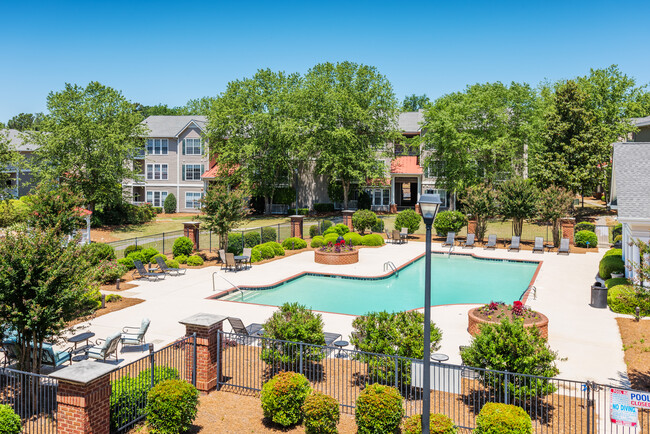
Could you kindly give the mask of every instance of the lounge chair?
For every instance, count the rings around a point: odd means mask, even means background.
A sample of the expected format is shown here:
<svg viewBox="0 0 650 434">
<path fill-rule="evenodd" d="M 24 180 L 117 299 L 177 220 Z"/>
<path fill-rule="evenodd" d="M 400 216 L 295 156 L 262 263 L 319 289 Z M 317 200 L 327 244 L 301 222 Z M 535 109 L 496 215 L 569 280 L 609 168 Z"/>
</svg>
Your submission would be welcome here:
<svg viewBox="0 0 650 434">
<path fill-rule="evenodd" d="M 259 336 L 263 334 L 264 330 L 262 324 L 256 323 L 252 323 L 247 326 L 246 327 L 240 318 L 232 317 L 228 317 L 228 320 L 231 326 L 234 333 L 242 335 L 251 336 Z"/>
<path fill-rule="evenodd" d="M 221 269 L 225 268 L 226 266 L 226 255 L 225 250 L 221 249 L 217 252 L 219 253 L 219 257 L 221 264 Z"/>
<path fill-rule="evenodd" d="M 144 338 L 150 324 L 150 320 L 148 318 L 144 318 L 141 323 L 140 327 L 132 326 L 128 326 L 124 327 L 120 336 L 120 341 L 123 346 L 128 345 L 142 345 L 146 342 Z M 135 330 L 135 332 L 129 331 L 131 330 Z"/>
<path fill-rule="evenodd" d="M 497 240 L 497 236 L 496 234 L 492 234 L 488 236 L 488 241 L 484 248 L 487 249 L 496 249 Z"/>
<path fill-rule="evenodd" d="M 158 265 L 158 267 L 161 271 L 163 273 L 171 275 L 174 273 L 177 275 L 185 274 L 187 270 L 186 269 L 176 268 L 169 268 L 163 258 L 159 256 L 155 258 Z"/>
<path fill-rule="evenodd" d="M 544 241 L 543 237 L 535 237 L 535 241 L 533 249 L 533 253 L 536 252 L 544 253 Z"/>
<path fill-rule="evenodd" d="M 408 241 L 408 228 L 404 227 L 402 227 L 400 233 L 400 239 L 407 243 Z"/>
<path fill-rule="evenodd" d="M 327 346 L 331 346 L 335 341 L 339 340 L 342 336 L 340 333 L 328 332 L 324 332 L 325 344 Z"/>
<path fill-rule="evenodd" d="M 142 262 L 138 260 L 133 260 L 137 272 L 140 278 L 145 278 L 148 280 L 152 280 L 156 281 L 165 278 L 166 274 L 162 272 L 160 273 L 150 272 L 146 270 Z"/>
<path fill-rule="evenodd" d="M 448 246 L 453 246 L 455 243 L 455 232 L 448 232 L 446 240 L 442 245 L 443 247 Z"/>
<path fill-rule="evenodd" d="M 396 244 L 401 244 L 404 242 L 398 230 L 393 230 L 392 233 L 393 243 Z"/>
<path fill-rule="evenodd" d="M 116 362 L 118 361 L 117 349 L 121 334 L 120 332 L 116 332 L 105 339 L 99 339 L 96 341 L 96 345 L 88 349 L 86 352 L 87 357 L 98 360 L 106 361 L 107 358 L 114 354 Z"/>
<path fill-rule="evenodd" d="M 509 247 L 508 246 L 508 251 L 517 250 L 515 251 L 520 251 L 520 237 L 518 236 L 513 236 L 511 240 L 511 243 Z"/>
<path fill-rule="evenodd" d="M 560 245 L 558 250 L 558 254 L 565 253 L 568 255 L 569 255 L 570 251 L 569 239 L 567 238 L 562 238 L 560 242 Z"/>
<path fill-rule="evenodd" d="M 72 346 L 64 350 L 60 351 L 55 350 L 52 345 L 47 343 L 43 343 L 41 355 L 41 364 L 46 366 L 50 366 L 56 368 L 66 363 L 67 362 L 71 364 L 72 362 Z"/>
<path fill-rule="evenodd" d="M 248 259 L 245 263 L 249 269 L 251 267 L 252 253 L 252 248 L 244 248 L 243 251 L 243 256 L 247 256 L 248 258 Z"/>
<path fill-rule="evenodd" d="M 225 254 L 226 260 L 226 269 L 233 271 L 231 270 L 237 271 L 241 268 L 241 264 L 237 263 L 236 261 L 233 253 L 227 253 Z"/>
<path fill-rule="evenodd" d="M 473 234 L 468 234 L 466 240 L 463 244 L 463 247 L 466 248 L 466 247 L 473 248 L 475 244 L 475 234 L 471 233 Z"/>
<path fill-rule="evenodd" d="M 387 243 L 390 241 L 390 242 L 394 243 L 391 232 L 389 230 L 385 230 Z"/>
</svg>

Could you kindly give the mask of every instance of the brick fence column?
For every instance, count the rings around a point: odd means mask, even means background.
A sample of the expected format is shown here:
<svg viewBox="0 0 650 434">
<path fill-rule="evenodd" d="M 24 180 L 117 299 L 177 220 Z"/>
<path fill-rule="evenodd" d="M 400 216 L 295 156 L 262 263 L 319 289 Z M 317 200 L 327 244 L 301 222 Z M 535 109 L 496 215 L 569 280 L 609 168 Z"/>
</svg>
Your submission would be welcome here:
<svg viewBox="0 0 650 434">
<path fill-rule="evenodd" d="M 200 232 L 199 230 L 200 222 L 183 222 L 184 230 L 184 236 L 188 237 L 193 242 L 195 251 L 199 250 L 200 248 L 199 242 L 200 238 Z"/>
<path fill-rule="evenodd" d="M 393 203 L 391 203 L 389 209 L 389 213 L 394 214 L 398 213 L 397 212 L 397 205 Z"/>
<path fill-rule="evenodd" d="M 291 237 L 294 237 L 303 238 L 303 224 L 304 216 L 300 215 L 292 215 L 294 216 L 290 216 L 291 222 Z"/>
<path fill-rule="evenodd" d="M 354 211 L 350 210 L 344 210 L 342 211 L 343 219 L 343 224 L 345 224 L 351 231 L 353 230 L 352 217 L 353 213 L 354 215 Z"/>
<path fill-rule="evenodd" d="M 475 220 L 469 220 L 468 222 L 468 226 L 467 233 L 470 234 L 476 234 L 477 221 Z"/>
<path fill-rule="evenodd" d="M 58 434 L 110 434 L 110 396 L 111 390 L 109 373 L 117 368 L 115 366 L 89 361 L 84 361 L 50 374 L 50 377 L 58 380 L 57 402 L 58 408 Z"/>
<path fill-rule="evenodd" d="M 218 345 L 217 340 L 218 331 L 223 330 L 223 321 L 228 318 L 225 316 L 204 313 L 199 313 L 178 322 L 186 326 L 186 337 L 197 333 L 196 352 L 196 386 L 199 391 L 206 394 L 217 386 L 217 379 L 221 377 L 221 372 L 216 372 L 220 367 L 217 363 L 221 349 Z M 186 365 L 193 363 L 193 358 L 192 351 L 186 351 Z M 186 372 L 192 372 L 189 368 Z"/>
<path fill-rule="evenodd" d="M 568 238 L 570 242 L 570 245 L 574 245 L 575 218 L 563 218 L 561 221 L 561 238 Z"/>
</svg>

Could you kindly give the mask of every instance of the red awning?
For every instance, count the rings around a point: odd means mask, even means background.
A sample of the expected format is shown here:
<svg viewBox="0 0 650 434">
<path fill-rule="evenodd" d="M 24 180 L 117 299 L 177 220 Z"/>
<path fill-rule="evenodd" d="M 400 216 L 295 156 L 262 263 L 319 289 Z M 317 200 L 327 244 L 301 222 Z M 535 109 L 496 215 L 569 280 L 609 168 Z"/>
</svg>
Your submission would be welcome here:
<svg viewBox="0 0 650 434">
<path fill-rule="evenodd" d="M 423 172 L 422 167 L 418 163 L 418 156 L 402 156 L 396 158 L 392 160 L 391 165 L 391 173 L 398 174 L 422 174 Z"/>
</svg>

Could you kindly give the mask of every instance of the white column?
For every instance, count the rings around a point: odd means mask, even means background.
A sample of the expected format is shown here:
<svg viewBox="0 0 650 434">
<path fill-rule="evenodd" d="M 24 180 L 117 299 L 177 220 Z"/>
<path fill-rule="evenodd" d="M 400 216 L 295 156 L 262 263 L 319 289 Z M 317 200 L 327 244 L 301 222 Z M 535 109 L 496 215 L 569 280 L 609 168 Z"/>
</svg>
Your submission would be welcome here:
<svg viewBox="0 0 650 434">
<path fill-rule="evenodd" d="M 393 177 L 391 177 L 391 185 L 390 204 L 388 205 L 396 203 L 395 196 L 395 178 Z"/>
<path fill-rule="evenodd" d="M 421 176 L 418 176 L 417 180 L 418 180 L 417 198 L 416 203 L 420 203 L 419 202 L 421 191 Z"/>
</svg>

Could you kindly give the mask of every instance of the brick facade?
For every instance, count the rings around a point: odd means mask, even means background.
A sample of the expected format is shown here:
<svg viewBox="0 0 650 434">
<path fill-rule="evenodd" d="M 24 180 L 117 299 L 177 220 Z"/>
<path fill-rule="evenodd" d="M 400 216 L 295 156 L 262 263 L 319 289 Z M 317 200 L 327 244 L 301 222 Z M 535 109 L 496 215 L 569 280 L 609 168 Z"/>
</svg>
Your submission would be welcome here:
<svg viewBox="0 0 650 434">
<path fill-rule="evenodd" d="M 355 250 L 350 252 L 336 253 L 321 252 L 317 250 L 314 251 L 315 257 L 315 262 L 318 263 L 328 265 L 344 265 L 356 263 L 358 262 L 358 255 L 359 251 Z"/>
<path fill-rule="evenodd" d="M 303 224 L 304 216 L 300 215 L 295 215 L 290 217 L 291 221 L 291 237 L 294 237 L 303 238 Z"/>
<path fill-rule="evenodd" d="M 479 325 L 488 323 L 488 321 L 482 319 L 475 315 L 474 312 L 481 307 L 472 309 L 468 313 L 468 326 L 467 330 L 472 336 L 476 336 L 479 332 Z M 541 318 L 539 322 L 531 324 L 525 324 L 524 327 L 526 328 L 537 327 L 540 331 L 541 336 L 546 339 L 548 338 L 548 318 L 544 315 L 538 312 Z M 490 323 L 497 323 L 497 321 L 493 321 L 495 322 Z"/>
<path fill-rule="evenodd" d="M 469 220 L 468 222 L 468 226 L 467 233 L 470 234 L 474 234 L 476 233 L 477 221 L 475 220 Z"/>
<path fill-rule="evenodd" d="M 575 218 L 563 218 L 561 221 L 561 238 L 569 238 L 569 245 L 574 245 Z"/>
</svg>

